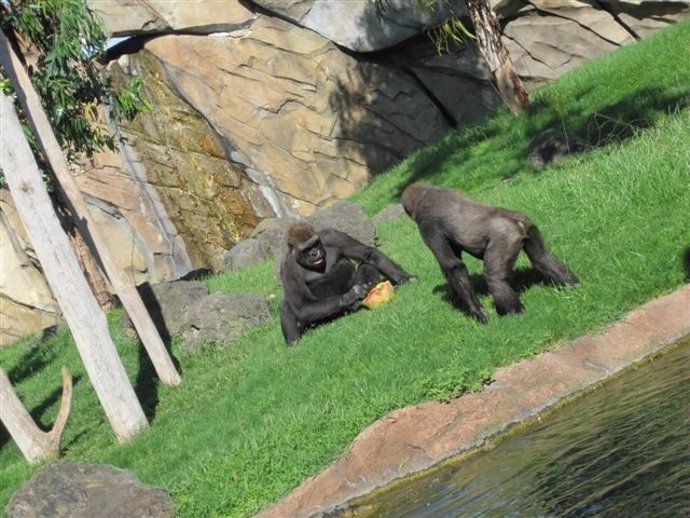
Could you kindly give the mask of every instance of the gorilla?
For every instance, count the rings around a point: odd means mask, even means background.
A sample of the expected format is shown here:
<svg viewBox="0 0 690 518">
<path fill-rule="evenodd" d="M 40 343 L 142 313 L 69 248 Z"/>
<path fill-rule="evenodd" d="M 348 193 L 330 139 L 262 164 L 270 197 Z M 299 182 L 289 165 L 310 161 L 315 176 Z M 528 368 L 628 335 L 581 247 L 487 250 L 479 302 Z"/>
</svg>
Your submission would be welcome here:
<svg viewBox="0 0 690 518">
<path fill-rule="evenodd" d="M 416 223 L 424 241 L 434 254 L 448 283 L 471 314 L 481 322 L 487 323 L 487 316 L 471 285 L 467 269 L 462 260 L 462 252 L 484 261 L 484 275 L 499 315 L 522 312 L 522 305 L 517 294 L 508 283 L 516 259 L 521 249 L 525 251 L 534 268 L 547 280 L 557 285 L 572 285 L 578 283 L 578 278 L 566 265 L 549 252 L 537 227 L 525 214 L 503 208 L 484 205 L 457 191 L 414 182 L 403 191 L 402 202 L 405 211 Z"/>
<path fill-rule="evenodd" d="M 367 246 L 347 234 L 334 229 L 316 230 L 308 224 L 299 223 L 290 227 L 287 236 L 288 249 L 281 265 L 280 276 L 284 291 L 284 297 L 280 306 L 281 327 L 287 346 L 292 345 L 308 328 L 360 307 L 370 288 L 385 276 L 394 284 L 400 284 L 416 279 L 374 247 Z"/>
</svg>

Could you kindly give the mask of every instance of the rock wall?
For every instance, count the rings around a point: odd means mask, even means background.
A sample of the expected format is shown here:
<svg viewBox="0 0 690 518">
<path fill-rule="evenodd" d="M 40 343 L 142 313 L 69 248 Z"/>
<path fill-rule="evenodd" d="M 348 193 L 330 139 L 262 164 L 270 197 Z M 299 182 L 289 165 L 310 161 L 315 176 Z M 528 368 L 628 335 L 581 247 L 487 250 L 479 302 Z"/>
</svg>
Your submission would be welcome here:
<svg viewBox="0 0 690 518">
<path fill-rule="evenodd" d="M 413 11 L 410 0 L 392 0 L 384 18 L 377 15 L 372 1 L 282 0 L 228 0 L 172 2 L 168 0 L 86 0 L 113 36 L 128 38 L 111 49 L 113 75 L 117 78 L 139 75 L 155 109 L 114 130 L 126 139 L 118 153 L 98 153 L 78 180 L 93 213 L 134 284 L 175 279 L 197 268 L 221 269 L 224 254 L 268 217 L 310 214 L 331 201 L 347 197 L 365 185 L 372 176 L 454 128 L 478 120 L 501 105 L 487 69 L 473 43 L 440 56 L 423 31 L 449 14 L 441 8 L 434 13 Z M 578 66 L 690 15 L 689 1 L 650 1 L 504 0 L 493 3 L 503 25 L 505 42 L 526 85 L 531 89 Z M 2 228 L 13 237 L 2 240 L 3 267 L 0 273 L 0 342 L 43 327 L 45 314 L 59 314 L 45 286 L 13 274 L 16 265 L 27 264 L 29 245 L 17 238 L 16 223 Z M 42 316 L 37 321 L 22 316 L 35 310 Z M 8 220 L 2 203 L 3 222 Z"/>
<path fill-rule="evenodd" d="M 31 332 L 47 328 L 59 322 L 61 312 L 43 275 L 7 189 L 3 188 L 0 192 L 0 345 L 5 345 Z"/>
</svg>

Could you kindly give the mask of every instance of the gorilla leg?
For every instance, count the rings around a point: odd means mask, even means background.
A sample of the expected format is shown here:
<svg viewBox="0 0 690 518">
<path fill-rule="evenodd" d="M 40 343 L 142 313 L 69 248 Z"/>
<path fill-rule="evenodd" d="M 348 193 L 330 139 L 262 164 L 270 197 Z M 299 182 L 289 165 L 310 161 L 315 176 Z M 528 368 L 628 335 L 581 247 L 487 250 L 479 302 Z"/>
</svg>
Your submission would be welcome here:
<svg viewBox="0 0 690 518">
<path fill-rule="evenodd" d="M 425 242 L 432 251 L 448 283 L 457 297 L 471 314 L 482 323 L 487 323 L 486 313 L 481 305 L 472 286 L 467 268 L 461 258 L 462 248 L 457 243 L 451 243 L 436 225 L 427 225 L 419 229 Z"/>
<path fill-rule="evenodd" d="M 527 238 L 524 244 L 524 249 L 534 267 L 548 280 L 558 285 L 573 285 L 579 282 L 578 278 L 568 267 L 549 252 L 537 227 L 532 225 L 527 234 Z"/>
<path fill-rule="evenodd" d="M 498 235 L 491 237 L 484 256 L 484 274 L 489 290 L 493 297 L 498 315 L 504 315 L 510 313 L 518 313 L 522 311 L 522 305 L 517 294 L 508 283 L 514 263 L 523 245 L 522 234 L 504 231 Z"/>
</svg>

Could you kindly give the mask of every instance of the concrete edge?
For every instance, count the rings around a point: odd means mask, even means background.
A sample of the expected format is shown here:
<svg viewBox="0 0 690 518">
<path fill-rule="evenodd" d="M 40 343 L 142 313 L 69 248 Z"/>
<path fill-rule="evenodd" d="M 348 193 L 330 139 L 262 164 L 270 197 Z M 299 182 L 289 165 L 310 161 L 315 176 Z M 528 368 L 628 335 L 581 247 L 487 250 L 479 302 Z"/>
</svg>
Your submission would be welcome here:
<svg viewBox="0 0 690 518">
<path fill-rule="evenodd" d="M 466 394 L 446 404 L 434 401 L 395 410 L 377 421 L 361 432 L 340 458 L 316 476 L 307 479 L 290 493 L 256 516 L 260 518 L 307 517 L 325 514 L 352 499 L 366 494 L 399 478 L 425 470 L 460 453 L 476 448 L 507 429 L 541 412 L 662 350 L 682 337 L 690 334 L 690 283 L 670 294 L 645 303 L 599 333 L 582 336 L 532 358 L 500 368 L 495 372 L 495 381 L 480 392 Z"/>
</svg>

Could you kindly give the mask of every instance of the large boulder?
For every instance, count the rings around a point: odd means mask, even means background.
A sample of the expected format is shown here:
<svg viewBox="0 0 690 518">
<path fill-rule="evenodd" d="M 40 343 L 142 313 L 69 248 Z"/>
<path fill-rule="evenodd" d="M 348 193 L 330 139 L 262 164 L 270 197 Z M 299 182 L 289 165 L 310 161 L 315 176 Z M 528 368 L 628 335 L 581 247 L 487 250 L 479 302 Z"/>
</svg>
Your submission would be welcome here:
<svg viewBox="0 0 690 518">
<path fill-rule="evenodd" d="M 153 285 L 146 283 L 139 286 L 138 290 L 147 309 L 159 332 L 166 342 L 173 336 L 180 333 L 185 317 L 190 308 L 209 294 L 209 289 L 203 282 L 196 280 L 177 280 Z M 121 323 L 124 330 L 129 333 L 134 333 L 134 327 L 129 316 L 123 312 Z"/>
<path fill-rule="evenodd" d="M 380 0 L 380 11 L 373 0 L 353 0 L 343 1 L 321 0 L 252 0 L 257 4 L 272 12 L 280 15 L 303 27 L 311 29 L 339 45 L 357 52 L 369 52 L 391 47 L 422 32 L 429 27 L 439 24 L 452 13 L 458 16 L 466 14 L 464 4 L 458 3 L 454 10 L 450 8 L 450 3 L 442 0 L 436 0 L 425 8 L 409 0 Z"/>
<path fill-rule="evenodd" d="M 187 312 L 181 324 L 181 334 L 184 340 L 184 347 L 187 352 L 192 353 L 199 352 L 204 345 L 224 346 L 242 337 L 252 328 L 268 322 L 270 318 L 270 312 L 268 304 L 264 298 L 255 294 L 243 293 L 225 293 L 219 292 L 207 296 L 197 301 Z"/>
<path fill-rule="evenodd" d="M 419 39 L 408 43 L 390 56 L 391 63 L 413 74 L 430 94 L 438 105 L 454 124 L 460 126 L 480 121 L 503 105 L 492 80 L 491 73 L 485 61 L 478 52 L 475 45 L 453 46 L 450 53 L 441 53 L 426 39 Z"/>
<path fill-rule="evenodd" d="M 229 271 L 243 268 L 267 258 L 282 254 L 284 250 L 285 238 L 288 228 L 293 224 L 300 221 L 305 221 L 304 218 L 289 217 L 281 218 L 268 218 L 259 223 L 250 237 L 237 245 L 227 252 L 224 259 L 225 269 Z"/>
<path fill-rule="evenodd" d="M 12 497 L 5 510 L 9 518 L 174 518 L 176 512 L 169 495 L 160 489 L 141 483 L 133 473 L 109 465 L 69 463 L 53 463 L 42 468 L 21 488 Z"/>
<path fill-rule="evenodd" d="M 370 246 L 374 246 L 376 242 L 376 234 L 374 226 L 371 220 L 363 209 L 361 205 L 345 200 L 339 200 L 329 204 L 310 216 L 307 220 L 315 229 L 335 228 Z"/>
<path fill-rule="evenodd" d="M 188 33 L 207 34 L 220 31 L 231 31 L 245 26 L 256 16 L 236 0 L 213 0 L 212 4 L 204 4 L 197 1 L 145 0 L 87 0 L 88 7 L 103 19 L 108 30 L 112 37 L 169 33 Z"/>
<path fill-rule="evenodd" d="M 190 353 L 198 353 L 203 345 L 226 345 L 240 338 L 249 330 L 268 321 L 270 317 L 270 310 L 265 298 L 253 294 L 237 292 L 231 293 L 222 292 L 210 294 L 207 286 L 199 280 L 179 280 L 153 285 L 144 284 L 138 287 L 143 300 L 163 339 L 167 341 L 174 336 L 182 336 L 185 350 Z M 133 333 L 134 329 L 129 317 L 123 313 L 121 324 L 125 331 Z"/>
<path fill-rule="evenodd" d="M 428 27 L 440 23 L 452 12 L 458 15 L 465 14 L 464 5 L 460 4 L 453 12 L 446 1 L 437 0 L 431 8 L 419 8 L 410 0 L 382 0 L 381 5 L 386 7 L 380 14 L 372 0 L 256 0 L 244 3 L 233 0 L 213 0 L 212 9 L 197 2 L 173 2 L 166 0 L 88 0 L 88 5 L 103 19 L 112 36 L 125 36 L 172 33 L 210 34 L 216 32 L 230 32 L 247 28 L 250 22 L 258 16 L 251 4 L 261 7 L 262 11 L 289 20 L 294 24 L 314 31 L 341 46 L 357 52 L 369 52 L 391 47 L 422 32 Z"/>
<path fill-rule="evenodd" d="M 287 250 L 287 231 L 295 222 L 304 222 L 310 224 L 317 230 L 328 228 L 334 228 L 341 231 L 370 246 L 376 246 L 376 233 L 374 224 L 359 204 L 345 200 L 338 200 L 327 205 L 306 218 L 275 218 L 264 220 L 257 228 L 254 234 L 247 240 L 238 245 L 238 251 L 232 250 L 226 255 L 226 269 L 233 270 L 244 267 L 272 256 L 275 260 L 275 267 L 276 277 L 279 278 L 280 265 Z"/>
<path fill-rule="evenodd" d="M 588 60 L 605 55 L 622 46 L 634 41 L 633 35 L 609 12 L 587 2 L 576 0 L 535 0 L 521 9 L 519 17 L 506 24 L 504 31 L 504 39 L 516 68 L 528 87 L 532 88 L 562 75 Z"/>
<path fill-rule="evenodd" d="M 686 0 L 609 0 L 598 0 L 600 5 L 615 16 L 617 22 L 637 38 L 644 38 L 663 28 L 687 18 L 690 14 L 690 3 Z"/>
</svg>

